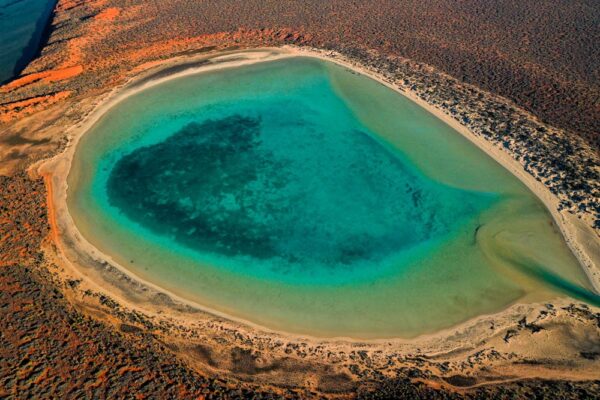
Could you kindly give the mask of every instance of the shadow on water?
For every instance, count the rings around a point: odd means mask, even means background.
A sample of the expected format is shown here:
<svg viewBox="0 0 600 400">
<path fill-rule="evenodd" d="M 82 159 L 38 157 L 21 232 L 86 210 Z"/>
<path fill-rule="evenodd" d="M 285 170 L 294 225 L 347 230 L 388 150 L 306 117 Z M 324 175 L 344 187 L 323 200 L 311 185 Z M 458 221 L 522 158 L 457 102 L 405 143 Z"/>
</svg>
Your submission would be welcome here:
<svg viewBox="0 0 600 400">
<path fill-rule="evenodd" d="M 48 42 L 48 40 L 52 31 L 52 22 L 54 14 L 54 8 L 58 0 L 47 0 L 47 3 L 40 16 L 37 20 L 35 30 L 28 43 L 23 49 L 21 56 L 16 62 L 15 66 L 12 72 L 12 76 L 7 77 L 4 79 L 0 80 L 0 85 L 4 84 L 12 80 L 21 73 L 30 62 L 41 54 L 41 50 Z"/>
<path fill-rule="evenodd" d="M 576 299 L 583 301 L 593 306 L 600 307 L 600 295 L 594 293 L 578 285 L 572 283 L 562 278 L 558 275 L 549 271 L 541 266 L 537 265 L 528 265 L 527 267 L 523 267 L 525 271 L 549 284 L 556 289 L 557 289 Z"/>
<path fill-rule="evenodd" d="M 592 291 L 571 282 L 563 278 L 542 265 L 530 259 L 519 259 L 515 257 L 503 254 L 498 256 L 507 262 L 516 267 L 521 271 L 537 280 L 541 280 L 555 289 L 575 299 L 580 300 L 596 307 L 600 307 L 600 296 Z"/>
<path fill-rule="evenodd" d="M 511 249 L 510 243 L 504 242 L 500 246 L 497 241 L 498 233 L 491 235 L 487 234 L 485 239 L 481 235 L 486 226 L 480 225 L 475 229 L 474 236 L 475 245 L 479 245 L 486 257 L 491 261 L 493 265 L 510 266 L 513 271 L 524 274 L 538 282 L 542 282 L 556 290 L 573 298 L 587 303 L 594 306 L 600 307 L 600 295 L 591 290 L 571 282 L 565 279 L 531 258 L 526 256 L 521 252 L 515 249 Z"/>
</svg>

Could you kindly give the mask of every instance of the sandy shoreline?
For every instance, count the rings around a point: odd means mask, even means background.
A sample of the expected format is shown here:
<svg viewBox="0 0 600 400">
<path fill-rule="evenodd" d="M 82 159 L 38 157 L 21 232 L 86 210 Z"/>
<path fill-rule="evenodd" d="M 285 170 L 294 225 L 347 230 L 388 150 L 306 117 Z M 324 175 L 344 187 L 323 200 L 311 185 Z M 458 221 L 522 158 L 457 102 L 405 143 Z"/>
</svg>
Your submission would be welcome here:
<svg viewBox="0 0 600 400">
<path fill-rule="evenodd" d="M 66 151 L 41 165 L 39 171 L 52 189 L 49 194 L 53 211 L 51 215 L 53 232 L 67 261 L 76 269 L 80 268 L 86 255 L 100 265 L 109 264 L 139 283 L 159 293 L 166 293 L 177 302 L 264 333 L 294 337 L 298 336 L 281 332 L 275 332 L 203 307 L 179 297 L 137 277 L 96 249 L 80 235 L 71 218 L 66 207 L 67 177 L 70 167 L 70 163 L 80 137 L 94 125 L 106 111 L 122 100 L 140 91 L 168 80 L 205 71 L 236 67 L 253 63 L 297 56 L 309 56 L 331 61 L 372 78 L 408 97 L 432 113 L 465 136 L 525 183 L 534 194 L 543 201 L 552 214 L 568 244 L 584 268 L 597 291 L 600 287 L 600 277 L 598 273 L 598 254 L 593 251 L 598 248 L 597 235 L 589 236 L 583 225 L 577 220 L 557 211 L 558 201 L 542 184 L 526 173 L 512 157 L 484 139 L 475 135 L 453 118 L 427 103 L 414 94 L 404 91 L 369 69 L 336 55 L 314 50 L 285 48 L 247 51 L 215 56 L 203 56 L 198 59 L 199 67 L 191 67 L 173 74 L 163 74 L 166 68 L 177 66 L 179 60 L 165 61 L 165 68 L 158 71 L 160 78 L 152 79 L 153 72 L 135 77 L 125 84 L 112 90 L 100 103 L 91 114 L 69 131 L 71 141 Z M 440 338 L 451 336 L 460 330 L 468 330 L 489 319 L 500 320 L 508 315 L 513 316 L 515 308 L 522 311 L 535 306 L 517 304 L 492 316 L 480 316 L 454 327 L 412 339 L 375 340 L 374 343 L 422 345 L 431 344 Z M 112 283 L 96 281 L 94 287 L 114 295 L 122 302 L 136 308 L 148 308 L 138 302 L 134 302 L 122 295 L 111 293 Z M 312 338 L 302 335 L 303 339 L 309 338 L 315 342 L 366 342 L 349 338 L 336 338 L 328 339 Z M 86 270 L 88 277 L 99 278 L 99 274 Z M 591 243 L 583 244 L 581 239 L 586 236 L 592 239 Z M 143 85 L 134 84 L 143 80 Z"/>
</svg>

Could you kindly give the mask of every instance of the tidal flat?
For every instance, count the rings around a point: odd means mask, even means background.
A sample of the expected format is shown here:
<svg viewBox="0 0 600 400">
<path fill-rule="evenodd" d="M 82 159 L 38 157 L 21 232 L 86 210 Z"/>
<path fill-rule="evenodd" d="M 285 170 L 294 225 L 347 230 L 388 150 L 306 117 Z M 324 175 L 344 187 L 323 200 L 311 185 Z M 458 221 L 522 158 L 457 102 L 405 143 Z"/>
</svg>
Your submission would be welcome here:
<svg viewBox="0 0 600 400">
<path fill-rule="evenodd" d="M 519 300 L 540 301 L 565 294 L 595 299 L 590 284 L 543 205 L 518 179 L 447 125 L 410 100 L 375 81 L 334 64 L 305 56 L 177 77 L 139 92 L 117 103 L 82 137 L 74 156 L 69 177 L 68 208 L 78 230 L 96 248 L 139 277 L 210 310 L 274 330 L 325 337 L 377 338 L 410 337 L 438 331 L 479 315 L 496 312 Z"/>
</svg>

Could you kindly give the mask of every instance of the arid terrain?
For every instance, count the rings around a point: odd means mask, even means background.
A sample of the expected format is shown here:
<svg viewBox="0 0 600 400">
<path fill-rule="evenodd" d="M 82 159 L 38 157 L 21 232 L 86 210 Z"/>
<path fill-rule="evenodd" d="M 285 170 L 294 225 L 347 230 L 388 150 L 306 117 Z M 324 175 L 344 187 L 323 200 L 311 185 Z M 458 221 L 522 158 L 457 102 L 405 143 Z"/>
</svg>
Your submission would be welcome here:
<svg viewBox="0 0 600 400">
<path fill-rule="evenodd" d="M 254 336 L 219 319 L 206 317 L 196 326 L 181 324 L 180 320 L 201 314 L 145 288 L 120 297 L 143 299 L 154 306 L 152 313 L 130 308 L 68 269 L 58 251 L 61 233 L 51 206 L 53 185 L 50 177 L 38 172 L 40 162 L 65 150 L 73 138 L 69 129 L 80 124 L 111 91 L 144 72 L 148 78 L 167 71 L 158 69 L 165 60 L 180 59 L 170 69 L 186 69 L 186 59 L 220 50 L 289 45 L 332 51 L 373 70 L 398 87 L 412 91 L 418 98 L 441 109 L 485 140 L 498 145 L 554 196 L 557 212 L 580 223 L 582 231 L 596 243 L 600 225 L 600 5 L 594 1 L 421 1 L 227 1 L 59 0 L 41 54 L 14 80 L 0 87 L 0 397 L 19 398 L 115 397 L 164 398 L 305 398 L 309 397 L 410 398 L 600 398 L 600 311 L 575 301 L 515 307 L 499 321 L 487 316 L 478 323 L 490 332 L 463 345 L 471 333 L 466 328 L 453 334 L 459 346 L 439 347 L 437 352 L 391 345 L 389 351 L 361 343 L 351 350 L 338 344 L 322 345 L 302 340 L 287 342 L 268 335 Z M 92 270 L 118 287 L 127 279 L 107 265 Z M 166 307 L 176 308 L 180 319 L 160 318 Z M 590 263 L 588 275 L 599 274 Z"/>
</svg>

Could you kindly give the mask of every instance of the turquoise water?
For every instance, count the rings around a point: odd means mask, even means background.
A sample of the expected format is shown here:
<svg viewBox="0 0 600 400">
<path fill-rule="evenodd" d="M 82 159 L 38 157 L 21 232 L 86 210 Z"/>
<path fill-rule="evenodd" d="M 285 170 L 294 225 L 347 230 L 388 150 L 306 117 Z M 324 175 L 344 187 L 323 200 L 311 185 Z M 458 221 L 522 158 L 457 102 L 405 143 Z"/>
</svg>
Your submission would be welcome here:
<svg viewBox="0 0 600 400">
<path fill-rule="evenodd" d="M 10 80 L 20 72 L 37 52 L 41 40 L 56 1 L 52 0 L 0 0 L 0 83 Z"/>
<path fill-rule="evenodd" d="M 430 247 L 455 232 L 494 199 L 494 195 L 451 188 L 426 178 L 395 152 L 379 142 L 373 133 L 360 123 L 330 88 L 328 78 L 320 73 L 303 79 L 302 85 L 285 92 L 264 92 L 260 99 L 226 100 L 197 111 L 193 120 L 158 143 L 137 148 L 136 142 L 110 153 L 98 165 L 109 177 L 100 175 L 95 188 L 98 198 L 108 197 L 104 208 L 112 207 L 143 226 L 211 258 L 223 258 L 223 264 L 234 264 L 237 271 L 272 279 L 302 282 L 353 280 L 376 274 L 425 247 Z"/>
<path fill-rule="evenodd" d="M 519 181 L 451 129 L 407 99 L 373 81 L 332 64 L 307 58 L 297 58 L 177 78 L 146 90 L 118 104 L 80 141 L 69 178 L 68 206 L 81 233 L 97 247 L 144 278 L 210 308 L 274 329 L 327 336 L 380 337 L 402 336 L 409 337 L 447 327 L 479 314 L 496 311 L 520 298 L 543 299 L 564 291 L 579 297 L 594 296 L 583 273 L 559 235 L 547 211 Z"/>
</svg>

